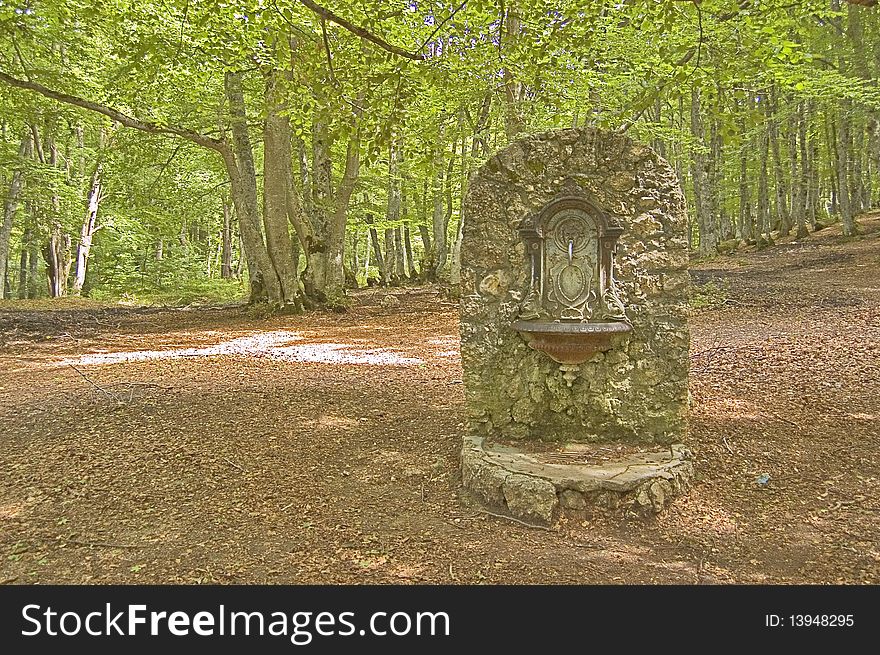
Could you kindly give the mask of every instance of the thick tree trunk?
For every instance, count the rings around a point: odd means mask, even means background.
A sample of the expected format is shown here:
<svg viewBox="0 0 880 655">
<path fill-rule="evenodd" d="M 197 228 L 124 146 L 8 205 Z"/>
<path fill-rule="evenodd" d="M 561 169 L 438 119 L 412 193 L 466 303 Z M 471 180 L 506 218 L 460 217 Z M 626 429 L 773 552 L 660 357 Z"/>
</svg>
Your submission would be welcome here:
<svg viewBox="0 0 880 655">
<path fill-rule="evenodd" d="M 351 196 L 356 188 L 360 167 L 360 139 L 358 129 L 354 127 L 348 142 L 343 176 L 334 195 L 332 182 L 331 141 L 328 125 L 317 119 L 313 124 L 313 156 L 312 179 L 314 210 L 314 238 L 304 243 L 308 263 L 303 274 L 306 293 L 313 300 L 336 307 L 344 307 L 344 266 L 345 230 Z"/>
<path fill-rule="evenodd" d="M 81 293 L 85 282 L 88 262 L 94 234 L 97 226 L 97 217 L 101 193 L 102 164 L 99 162 L 96 166 L 91 178 L 86 205 L 86 213 L 82 224 L 79 243 L 77 247 L 75 271 L 72 292 L 77 295 Z"/>
<path fill-rule="evenodd" d="M 24 186 L 25 178 L 23 163 L 32 156 L 32 136 L 27 132 L 20 142 L 18 154 L 20 165 L 15 168 L 11 176 L 9 188 L 4 204 L 3 221 L 0 225 L 0 298 L 6 298 L 6 280 L 8 264 L 9 246 L 14 217 L 19 205 L 21 194 Z"/>
<path fill-rule="evenodd" d="M 299 310 L 303 309 L 300 288 L 289 229 L 288 204 L 292 186 L 292 166 L 291 131 L 288 116 L 282 113 L 284 108 L 283 97 L 278 87 L 280 75 L 275 71 L 268 71 L 265 77 L 266 116 L 264 120 L 263 152 L 264 156 L 264 167 L 263 219 L 268 254 L 281 288 L 281 304 Z"/>
<path fill-rule="evenodd" d="M 225 93 L 229 104 L 230 124 L 233 140 L 233 149 L 224 148 L 221 152 L 231 183 L 233 201 L 239 222 L 239 228 L 248 269 L 251 290 L 250 297 L 251 303 L 266 300 L 276 305 L 283 305 L 282 289 L 274 272 L 269 254 L 263 239 L 257 193 L 256 172 L 248 127 L 242 87 L 242 73 L 228 71 L 225 75 Z"/>
</svg>

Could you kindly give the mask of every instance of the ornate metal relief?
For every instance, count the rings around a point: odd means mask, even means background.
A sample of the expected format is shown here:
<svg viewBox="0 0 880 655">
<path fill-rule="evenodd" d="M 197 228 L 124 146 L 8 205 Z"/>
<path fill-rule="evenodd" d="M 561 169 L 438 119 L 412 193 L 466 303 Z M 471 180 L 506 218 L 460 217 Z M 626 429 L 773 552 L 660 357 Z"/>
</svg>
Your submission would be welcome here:
<svg viewBox="0 0 880 655">
<path fill-rule="evenodd" d="M 581 322 L 627 321 L 624 308 L 615 287 L 613 272 L 613 262 L 617 240 L 623 229 L 609 220 L 605 213 L 588 200 L 576 185 L 569 183 L 565 191 L 537 214 L 526 218 L 518 228 L 526 246 L 530 276 L 530 288 L 523 302 L 518 319 L 523 320 L 576 321 Z"/>
</svg>

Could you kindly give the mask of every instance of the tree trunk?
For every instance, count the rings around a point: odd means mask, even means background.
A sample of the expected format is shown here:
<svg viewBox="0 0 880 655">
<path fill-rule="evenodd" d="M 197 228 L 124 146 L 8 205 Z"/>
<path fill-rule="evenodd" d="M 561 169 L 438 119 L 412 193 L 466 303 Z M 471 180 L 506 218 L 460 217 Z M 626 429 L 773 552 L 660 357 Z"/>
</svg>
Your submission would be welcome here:
<svg viewBox="0 0 880 655">
<path fill-rule="evenodd" d="M 332 181 L 331 140 L 328 126 L 322 120 L 314 120 L 313 125 L 313 156 L 312 177 L 314 212 L 314 238 L 304 245 L 307 257 L 306 269 L 303 274 L 307 295 L 316 301 L 338 307 L 343 307 L 345 277 L 344 272 L 345 230 L 351 196 L 357 184 L 360 166 L 360 137 L 357 127 L 353 128 L 348 142 L 343 176 L 334 195 Z"/>
<path fill-rule="evenodd" d="M 387 278 L 385 262 L 380 245 L 377 231 L 373 224 L 373 217 L 368 214 L 364 220 L 369 226 L 370 241 L 372 246 L 376 264 L 379 274 L 380 283 L 387 286 Z"/>
<path fill-rule="evenodd" d="M 516 81 L 509 67 L 505 66 L 503 72 L 505 107 L 504 117 L 505 121 L 505 132 L 510 143 L 524 130 L 524 121 L 522 113 L 522 101 L 524 93 L 523 83 Z M 505 33 L 499 47 L 503 50 L 505 45 L 515 48 L 515 44 L 520 37 L 521 29 L 521 21 L 514 8 L 509 6 L 504 21 Z"/>
<path fill-rule="evenodd" d="M 397 224 L 400 218 L 401 206 L 401 182 L 399 168 L 399 146 L 393 140 L 389 147 L 388 183 L 386 221 L 385 238 L 385 284 L 400 284 L 401 276 L 405 275 L 403 264 L 400 260 L 397 247 L 400 241 Z"/>
<path fill-rule="evenodd" d="M 9 188 L 4 204 L 3 222 L 0 226 L 0 298 L 6 298 L 6 282 L 10 238 L 15 214 L 18 208 L 21 195 L 25 180 L 24 162 L 32 156 L 32 136 L 27 132 L 22 139 L 18 150 L 19 164 L 12 172 Z"/>
<path fill-rule="evenodd" d="M 403 242 L 401 226 L 396 226 L 394 230 L 395 267 L 396 276 L 401 283 L 408 278 L 406 263 L 406 257 Z"/>
<path fill-rule="evenodd" d="M 384 271 L 383 283 L 385 286 L 396 285 L 399 281 L 396 274 L 395 267 L 394 232 L 392 228 L 385 228 L 384 233 L 384 256 L 383 273 Z"/>
<path fill-rule="evenodd" d="M 30 244 L 33 236 L 32 229 L 28 228 L 23 232 L 20 254 L 19 276 L 17 298 L 22 299 L 27 298 L 28 292 L 28 259 Z"/>
<path fill-rule="evenodd" d="M 422 186 L 422 192 L 419 196 L 418 211 L 418 226 L 421 239 L 423 245 L 420 276 L 423 283 L 433 279 L 434 263 L 434 245 L 430 236 L 430 230 L 427 224 L 428 182 L 426 179 Z"/>
<path fill-rule="evenodd" d="M 705 256 L 715 251 L 716 247 L 716 236 L 713 224 L 709 185 L 707 173 L 707 160 L 705 152 L 705 142 L 701 111 L 700 94 L 698 88 L 693 89 L 691 99 L 691 132 L 696 144 L 692 151 L 692 181 L 694 196 L 695 211 L 699 234 L 699 254 Z"/>
<path fill-rule="evenodd" d="M 72 290 L 75 295 L 79 295 L 82 291 L 85 281 L 88 262 L 93 239 L 97 224 L 97 216 L 101 193 L 101 185 L 102 165 L 99 161 L 92 175 L 86 205 L 86 214 L 81 228 L 80 241 L 77 247 L 75 272 Z"/>
<path fill-rule="evenodd" d="M 775 198 L 776 220 L 773 227 L 779 230 L 779 237 L 788 236 L 791 229 L 791 217 L 787 203 L 786 183 L 781 159 L 778 116 L 778 98 L 774 88 L 772 95 L 772 107 L 767 108 L 770 132 L 770 142 L 773 160 L 775 187 Z"/>
<path fill-rule="evenodd" d="M 48 292 L 51 298 L 61 297 L 66 294 L 67 277 L 72 263 L 70 237 L 62 231 L 60 223 L 56 221 L 52 225 L 48 241 L 44 250 L 44 257 L 47 263 Z"/>
<path fill-rule="evenodd" d="M 250 298 L 251 303 L 266 300 L 277 305 L 283 304 L 281 287 L 275 274 L 263 238 L 259 211 L 255 168 L 242 87 L 242 73 L 229 71 L 225 75 L 225 93 L 229 104 L 230 124 L 233 140 L 233 150 L 225 149 L 221 151 L 231 183 L 233 201 L 239 222 L 239 230 L 247 264 L 251 291 Z"/>
<path fill-rule="evenodd" d="M 232 217 L 233 208 L 228 200 L 225 196 L 222 200 L 223 223 L 221 237 L 221 279 L 231 279 L 233 276 L 233 268 L 232 264 L 233 260 Z"/>
<path fill-rule="evenodd" d="M 836 162 L 838 201 L 840 212 L 843 236 L 851 236 L 855 234 L 855 222 L 850 198 L 849 167 L 848 159 L 850 142 L 850 120 L 849 113 L 851 109 L 851 103 L 845 100 L 841 102 L 841 109 L 839 115 L 836 144 Z"/>
<path fill-rule="evenodd" d="M 756 244 L 759 249 L 771 243 L 770 233 L 771 229 L 769 213 L 769 182 L 768 178 L 769 156 L 769 124 L 761 133 L 759 149 L 759 170 L 757 208 L 757 226 Z"/>
<path fill-rule="evenodd" d="M 418 274 L 415 264 L 411 239 L 410 225 L 407 222 L 404 226 L 404 245 L 408 267 L 408 276 L 411 280 L 415 280 L 417 278 Z"/>
<path fill-rule="evenodd" d="M 431 273 L 431 280 L 439 280 L 446 263 L 448 255 L 447 236 L 447 213 L 445 207 L 444 172 L 443 159 L 443 151 L 439 146 L 434 156 L 434 170 L 432 190 L 433 211 L 432 215 L 433 257 L 433 267 Z"/>
<path fill-rule="evenodd" d="M 279 88 L 279 73 L 273 70 L 266 73 L 265 80 L 266 115 L 264 121 L 263 151 L 264 157 L 264 172 L 263 217 L 267 250 L 273 269 L 281 288 L 281 306 L 291 306 L 296 310 L 302 309 L 300 288 L 289 229 L 288 202 L 292 187 L 292 166 L 291 131 L 288 117 L 284 113 L 283 96 Z"/>
<path fill-rule="evenodd" d="M 808 115 L 805 101 L 798 104 L 797 125 L 797 143 L 799 147 L 800 165 L 800 176 L 795 183 L 796 170 L 793 161 L 792 175 L 793 179 L 793 198 L 792 203 L 795 208 L 797 231 L 796 238 L 801 239 L 808 235 L 806 223 L 810 198 L 809 188 L 810 184 L 810 163 L 808 154 L 807 135 L 807 125 Z"/>
</svg>

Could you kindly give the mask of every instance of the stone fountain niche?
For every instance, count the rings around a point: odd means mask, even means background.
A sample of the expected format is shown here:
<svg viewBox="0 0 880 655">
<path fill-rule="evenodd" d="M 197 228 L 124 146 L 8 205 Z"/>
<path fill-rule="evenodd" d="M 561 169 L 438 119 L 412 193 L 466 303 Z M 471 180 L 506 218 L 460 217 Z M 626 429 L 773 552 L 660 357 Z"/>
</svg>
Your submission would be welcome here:
<svg viewBox="0 0 880 655">
<path fill-rule="evenodd" d="M 691 467 L 686 447 L 689 337 L 687 325 L 689 280 L 685 204 L 673 169 L 651 149 L 621 136 L 589 128 L 552 131 L 520 139 L 489 159 L 470 181 L 465 203 L 461 263 L 461 355 L 469 424 L 461 456 L 465 496 L 524 520 L 548 523 L 561 511 L 601 508 L 611 512 L 657 512 L 687 488 Z"/>
<path fill-rule="evenodd" d="M 538 213 L 523 220 L 518 230 L 525 246 L 528 272 L 529 288 L 521 309 L 512 327 L 524 337 L 531 348 L 544 353 L 558 363 L 568 386 L 572 386 L 580 365 L 597 353 L 610 350 L 615 336 L 629 332 L 631 327 L 622 302 L 615 287 L 614 272 L 614 258 L 618 238 L 624 230 L 593 203 L 576 194 L 578 187 L 570 178 L 562 195 L 551 202 Z"/>
</svg>

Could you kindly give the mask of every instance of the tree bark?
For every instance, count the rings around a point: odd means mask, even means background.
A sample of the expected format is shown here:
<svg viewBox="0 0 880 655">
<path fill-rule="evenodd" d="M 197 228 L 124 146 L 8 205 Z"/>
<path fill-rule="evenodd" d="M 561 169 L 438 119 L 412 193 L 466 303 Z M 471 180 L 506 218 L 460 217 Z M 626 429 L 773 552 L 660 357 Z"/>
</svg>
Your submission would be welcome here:
<svg viewBox="0 0 880 655">
<path fill-rule="evenodd" d="M 772 107 L 768 107 L 767 114 L 769 121 L 771 153 L 772 151 L 775 187 L 775 223 L 773 227 L 779 230 L 779 236 L 788 236 L 791 229 L 791 217 L 787 203 L 786 182 L 781 158 L 778 115 L 778 97 L 775 89 L 771 92 L 772 102 Z"/>
<path fill-rule="evenodd" d="M 288 117 L 281 113 L 284 109 L 283 96 L 279 88 L 279 74 L 272 69 L 265 74 L 266 115 L 264 121 L 263 152 L 264 157 L 263 220 L 266 237 L 266 246 L 273 270 L 281 287 L 281 306 L 291 306 L 297 311 L 302 309 L 300 288 L 289 229 L 288 204 L 292 186 L 292 166 L 291 131 Z"/>
<path fill-rule="evenodd" d="M 368 214 L 364 220 L 369 226 L 370 242 L 372 246 L 376 264 L 379 274 L 380 284 L 387 285 L 386 268 L 376 228 L 373 225 L 373 217 Z"/>
<path fill-rule="evenodd" d="M 232 265 L 233 259 L 232 218 L 233 207 L 225 196 L 222 200 L 223 223 L 221 237 L 221 279 L 231 279 L 233 276 L 233 269 Z"/>
<path fill-rule="evenodd" d="M 251 302 L 258 302 L 265 299 L 276 305 L 283 305 L 283 295 L 263 238 L 259 211 L 255 168 L 242 87 L 242 72 L 228 71 L 225 75 L 225 93 L 229 104 L 230 124 L 233 140 L 233 149 L 223 148 L 221 152 L 231 183 L 233 201 L 239 222 L 241 237 L 248 269 L 251 292 L 250 297 Z"/>
<path fill-rule="evenodd" d="M 769 212 L 769 182 L 768 178 L 769 158 L 769 124 L 761 133 L 759 148 L 759 169 L 757 211 L 757 226 L 756 243 L 758 248 L 766 247 L 771 241 L 770 234 L 771 230 Z"/>
<path fill-rule="evenodd" d="M 693 88 L 691 96 L 691 107 L 690 118 L 691 132 L 696 145 L 692 150 L 692 182 L 694 197 L 695 211 L 699 234 L 699 254 L 705 257 L 716 250 L 716 235 L 713 223 L 709 184 L 707 172 L 707 158 L 705 152 L 705 147 L 704 129 L 702 120 L 700 94 L 699 89 Z"/>
<path fill-rule="evenodd" d="M 806 225 L 810 195 L 810 164 L 807 140 L 807 129 L 808 115 L 806 103 L 802 101 L 798 106 L 797 136 L 796 140 L 799 148 L 800 168 L 800 176 L 796 183 L 793 183 L 793 199 L 792 203 L 796 208 L 795 212 L 797 228 L 796 238 L 801 239 L 809 235 Z M 794 180 L 796 172 L 793 159 L 792 175 Z"/>
<path fill-rule="evenodd" d="M 417 278 L 418 274 L 415 264 L 411 239 L 411 235 L 409 223 L 405 223 L 404 226 L 404 245 L 408 267 L 408 276 L 411 280 L 415 280 Z"/>
<path fill-rule="evenodd" d="M 346 148 L 346 157 L 343 175 L 334 195 L 331 173 L 331 141 L 328 126 L 322 119 L 316 119 L 313 124 L 313 155 L 312 178 L 314 210 L 314 237 L 303 244 L 307 257 L 306 269 L 303 274 L 306 294 L 316 301 L 338 307 L 343 307 L 344 289 L 344 265 L 345 231 L 350 201 L 358 180 L 360 167 L 360 137 L 358 127 L 354 126 Z"/>
<path fill-rule="evenodd" d="M 444 173 L 443 150 L 439 143 L 434 156 L 434 171 L 431 196 L 433 202 L 432 223 L 433 251 L 433 266 L 430 274 L 432 280 L 439 280 L 446 263 L 448 255 L 447 234 L 448 225 L 445 204 Z"/>
<path fill-rule="evenodd" d="M 97 226 L 97 217 L 101 193 L 102 169 L 102 163 L 98 161 L 92 174 L 86 204 L 86 214 L 81 228 L 80 239 L 77 249 L 75 270 L 72 291 L 75 295 L 79 295 L 82 291 L 85 281 L 88 262 L 94 234 Z"/>
<path fill-rule="evenodd" d="M 4 204 L 3 222 L 0 226 L 0 298 L 6 298 L 6 282 L 8 263 L 9 245 L 15 214 L 18 208 L 22 191 L 24 187 L 25 179 L 24 162 L 32 156 L 32 138 L 29 132 L 22 137 L 18 151 L 19 165 L 15 167 L 11 176 L 9 188 Z"/>
<path fill-rule="evenodd" d="M 843 235 L 848 236 L 854 235 L 856 229 L 850 196 L 849 173 L 849 164 L 848 160 L 850 141 L 849 133 L 850 129 L 850 119 L 849 114 L 851 107 L 850 101 L 841 101 L 841 107 L 837 125 L 836 154 L 837 192 Z"/>
</svg>

